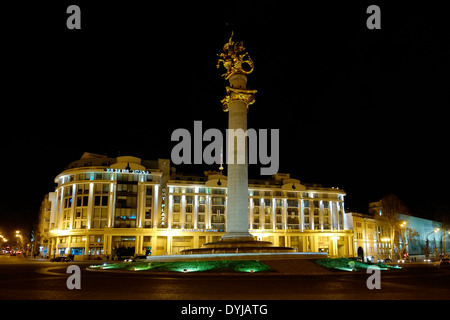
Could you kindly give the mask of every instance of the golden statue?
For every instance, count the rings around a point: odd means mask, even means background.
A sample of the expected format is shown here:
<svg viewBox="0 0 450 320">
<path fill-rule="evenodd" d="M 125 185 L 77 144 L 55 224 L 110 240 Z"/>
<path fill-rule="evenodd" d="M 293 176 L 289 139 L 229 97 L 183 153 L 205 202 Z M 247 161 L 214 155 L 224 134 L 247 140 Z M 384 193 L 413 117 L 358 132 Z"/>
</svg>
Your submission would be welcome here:
<svg viewBox="0 0 450 320">
<path fill-rule="evenodd" d="M 217 55 L 219 57 L 217 65 L 217 68 L 219 68 L 221 62 L 227 70 L 226 74 L 221 75 L 227 80 L 234 74 L 250 74 L 254 68 L 254 63 L 246 51 L 242 41 L 236 43 L 232 40 L 233 32 L 232 33 L 229 40 L 224 46 L 222 53 Z M 242 67 L 247 64 L 246 68 Z"/>
</svg>

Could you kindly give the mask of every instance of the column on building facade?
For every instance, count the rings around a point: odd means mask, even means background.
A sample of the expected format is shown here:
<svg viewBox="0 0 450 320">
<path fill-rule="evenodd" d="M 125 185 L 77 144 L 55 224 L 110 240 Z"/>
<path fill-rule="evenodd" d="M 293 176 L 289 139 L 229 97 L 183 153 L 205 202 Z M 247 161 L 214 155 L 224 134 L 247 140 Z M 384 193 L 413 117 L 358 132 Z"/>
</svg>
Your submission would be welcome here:
<svg viewBox="0 0 450 320">
<path fill-rule="evenodd" d="M 205 228 L 207 229 L 211 229 L 211 213 L 212 209 L 211 202 L 211 195 L 207 194 L 209 195 L 206 195 L 205 206 Z"/>
<path fill-rule="evenodd" d="M 193 227 L 194 229 L 198 229 L 198 187 L 195 187 L 194 203 L 193 210 Z M 199 246 L 195 246 L 194 244 L 194 248 L 196 248 Z M 194 243 L 195 245 L 195 240 Z M 197 243 L 198 245 L 198 240 Z"/>
<path fill-rule="evenodd" d="M 331 229 L 337 229 L 337 219 L 338 215 L 337 208 L 337 203 L 336 201 L 332 201 L 331 219 L 330 223 L 331 227 Z"/>
<path fill-rule="evenodd" d="M 328 229 L 332 229 L 332 202 L 330 199 L 328 202 L 328 209 L 329 207 L 328 214 Z"/>
<path fill-rule="evenodd" d="M 90 230 L 92 217 L 93 215 L 94 197 L 94 183 L 90 182 L 92 183 L 89 183 L 89 191 L 88 202 L 87 219 L 86 228 Z"/>
<path fill-rule="evenodd" d="M 304 206 L 303 199 L 300 198 L 298 201 L 299 213 L 299 217 L 300 229 L 303 233 L 304 229 Z"/>
<path fill-rule="evenodd" d="M 250 229 L 253 229 L 254 221 L 254 214 L 253 216 L 254 205 L 253 198 L 250 198 L 249 201 L 249 217 Z"/>
<path fill-rule="evenodd" d="M 264 197 L 260 197 L 262 198 L 259 198 L 260 205 L 259 220 L 259 225 L 261 230 L 264 230 L 265 228 L 265 201 Z"/>
<path fill-rule="evenodd" d="M 71 254 L 71 247 L 72 237 L 73 236 L 69 235 L 66 238 L 66 254 Z"/>
<path fill-rule="evenodd" d="M 276 230 L 276 200 L 273 195 L 272 197 L 271 206 L 272 225 L 272 230 Z M 275 242 L 278 243 L 278 239 L 279 238 L 275 237 L 274 238 L 278 238 L 275 240 L 274 241 L 274 246 L 280 246 L 277 244 L 275 244 Z"/>
<path fill-rule="evenodd" d="M 200 236 L 197 235 L 193 236 L 193 248 L 199 248 L 199 237 Z"/>
<path fill-rule="evenodd" d="M 171 255 L 172 254 L 173 238 L 172 234 L 169 234 L 167 237 L 167 246 L 166 248 L 167 254 Z"/>
<path fill-rule="evenodd" d="M 135 255 L 139 255 L 143 254 L 143 235 L 136 235 L 135 246 Z"/>
<path fill-rule="evenodd" d="M 338 200 L 337 205 L 337 211 L 336 218 L 337 226 L 337 230 L 341 230 L 340 220 L 339 218 L 340 216 L 341 204 Z"/>
<path fill-rule="evenodd" d="M 166 228 L 170 229 L 172 228 L 173 214 L 172 215 L 173 207 L 173 196 L 174 195 L 170 194 L 168 196 L 168 210 L 165 210 L 165 216 L 166 214 L 165 221 Z"/>
<path fill-rule="evenodd" d="M 76 197 L 76 192 L 77 184 L 74 183 L 72 186 L 72 202 L 70 212 L 70 231 L 73 227 L 73 223 L 75 216 Z"/>
<path fill-rule="evenodd" d="M 64 186 L 61 187 L 61 188 L 57 190 L 57 230 L 61 230 L 62 228 L 62 220 L 63 202 L 63 194 Z"/>
<path fill-rule="evenodd" d="M 312 252 L 317 252 L 318 250 L 318 236 L 317 234 L 313 236 L 312 237 L 313 239 L 312 243 L 313 245 L 311 249 Z"/>
<path fill-rule="evenodd" d="M 142 228 L 145 215 L 146 197 L 146 188 L 147 188 L 146 184 L 139 182 L 138 183 L 138 197 L 137 210 L 136 225 L 138 228 Z"/>
<path fill-rule="evenodd" d="M 324 209 L 323 211 L 324 206 L 323 204 L 323 200 L 321 200 L 323 199 L 319 200 L 319 225 L 322 232 L 323 232 L 324 228 L 323 230 L 323 213 Z"/>
<path fill-rule="evenodd" d="M 354 245 L 353 247 L 354 238 L 353 234 L 347 237 L 348 239 L 349 255 L 350 256 L 354 256 L 355 254 Z"/>
<path fill-rule="evenodd" d="M 186 203 L 187 203 L 186 199 L 186 195 L 182 193 L 180 207 L 181 207 L 180 212 L 180 218 L 179 225 L 181 229 L 183 229 L 185 228 L 186 218 Z"/>
<path fill-rule="evenodd" d="M 150 243 L 151 241 L 151 255 L 156 255 L 157 251 L 157 240 L 158 236 L 154 235 L 155 236 L 151 236 Z"/>
<path fill-rule="evenodd" d="M 301 236 L 302 238 L 302 245 L 301 252 L 308 252 L 308 240 L 307 236 L 303 235 Z"/>
<path fill-rule="evenodd" d="M 89 235 L 88 232 L 85 236 L 84 249 L 84 255 L 87 259 L 89 254 L 90 242 Z"/>
<path fill-rule="evenodd" d="M 114 219 L 115 199 L 115 185 L 114 183 L 110 183 L 109 193 L 108 214 L 107 226 L 110 227 L 114 227 Z"/>
<path fill-rule="evenodd" d="M 152 196 L 152 209 L 151 216 L 153 228 L 157 228 L 158 226 L 158 219 L 160 210 L 159 209 L 159 204 L 160 202 L 159 197 L 160 199 L 159 190 L 159 185 L 155 184 L 154 186 L 153 184 Z M 152 249 L 153 251 L 153 246 Z"/>
<path fill-rule="evenodd" d="M 55 255 L 53 256 L 58 256 L 59 254 L 60 239 L 59 235 L 58 237 L 56 237 L 55 251 Z"/>
<path fill-rule="evenodd" d="M 110 235 L 104 233 L 103 236 L 103 254 L 105 255 L 109 255 L 110 259 L 111 258 L 111 254 L 110 256 L 111 250 L 111 242 Z"/>
</svg>

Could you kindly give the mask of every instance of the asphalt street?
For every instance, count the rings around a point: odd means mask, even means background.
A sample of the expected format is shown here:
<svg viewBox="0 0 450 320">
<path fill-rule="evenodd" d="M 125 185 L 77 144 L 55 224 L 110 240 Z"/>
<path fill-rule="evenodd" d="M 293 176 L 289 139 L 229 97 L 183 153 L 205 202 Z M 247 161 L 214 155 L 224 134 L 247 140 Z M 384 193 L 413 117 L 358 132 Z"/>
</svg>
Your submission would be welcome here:
<svg viewBox="0 0 450 320">
<path fill-rule="evenodd" d="M 5 300 L 127 300 L 305 300 L 355 300 L 404 300 L 415 299 L 450 300 L 450 271 L 433 264 L 408 264 L 400 271 L 381 272 L 381 289 L 368 289 L 366 282 L 370 274 L 337 272 L 330 275 L 298 276 L 268 275 L 270 276 L 248 274 L 236 276 L 232 275 L 225 276 L 181 274 L 174 276 L 145 274 L 136 272 L 124 273 L 89 271 L 85 268 L 93 262 L 51 262 L 26 258 L 18 256 L 1 255 L 0 260 L 0 299 Z M 73 264 L 78 265 L 81 271 L 80 281 L 81 289 L 68 289 L 66 282 L 71 273 L 67 273 L 68 266 Z"/>
</svg>

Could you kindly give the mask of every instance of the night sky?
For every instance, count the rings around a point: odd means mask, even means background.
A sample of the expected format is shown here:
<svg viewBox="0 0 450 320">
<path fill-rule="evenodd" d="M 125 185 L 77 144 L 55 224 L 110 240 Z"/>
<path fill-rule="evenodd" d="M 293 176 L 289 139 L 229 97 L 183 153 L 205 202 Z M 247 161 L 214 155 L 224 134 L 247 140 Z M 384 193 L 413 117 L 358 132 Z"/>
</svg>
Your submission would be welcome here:
<svg viewBox="0 0 450 320">
<path fill-rule="evenodd" d="M 225 131 L 228 115 L 220 109 L 227 82 L 220 76 L 225 69 L 216 70 L 217 57 L 234 29 L 235 40 L 242 40 L 255 64 L 255 71 L 248 76 L 248 88 L 259 90 L 248 114 L 248 128 L 280 130 L 280 171 L 304 182 L 342 188 L 347 192 L 346 207 L 350 211 L 367 212 L 368 203 L 394 192 L 405 202 L 414 215 L 431 218 L 438 209 L 447 208 L 449 188 L 448 121 L 449 93 L 449 27 L 445 11 L 431 1 L 421 6 L 406 2 L 395 5 L 378 1 L 301 2 L 223 1 L 212 4 L 185 2 L 143 3 L 136 1 L 71 1 L 29 2 L 4 6 L 1 24 L 3 56 L 2 113 L 3 124 L 0 131 L 2 142 L 1 172 L 3 186 L 0 205 L 0 228 L 31 228 L 44 195 L 55 189 L 54 178 L 72 161 L 79 159 L 85 151 L 111 156 L 131 155 L 147 159 L 169 158 L 174 142 L 169 138 L 176 128 L 185 128 L 192 132 L 194 120 L 202 120 L 203 129 L 216 128 Z M 72 3 L 81 7 L 81 30 L 68 30 L 66 9 Z M 366 9 L 372 3 L 381 7 L 381 30 L 368 30 Z M 194 173 L 206 170 L 217 170 L 219 166 L 186 165 L 177 167 L 177 171 Z M 259 178 L 259 166 L 251 165 L 249 178 Z"/>
</svg>

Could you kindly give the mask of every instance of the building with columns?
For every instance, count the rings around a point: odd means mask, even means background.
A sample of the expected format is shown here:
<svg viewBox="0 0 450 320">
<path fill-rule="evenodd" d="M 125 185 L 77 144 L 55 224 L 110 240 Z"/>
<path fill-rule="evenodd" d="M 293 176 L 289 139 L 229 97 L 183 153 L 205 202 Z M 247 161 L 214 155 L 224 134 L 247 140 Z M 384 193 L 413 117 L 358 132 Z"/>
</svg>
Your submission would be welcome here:
<svg viewBox="0 0 450 320">
<path fill-rule="evenodd" d="M 207 242 L 219 240 L 226 230 L 227 204 L 227 177 L 218 172 L 207 172 L 203 175 L 189 175 L 177 174 L 168 159 L 146 160 L 128 156 L 113 158 L 86 152 L 79 160 L 73 162 L 55 178 L 56 188 L 46 199 L 46 213 L 41 230 L 47 230 L 48 234 L 42 235 L 47 241 L 40 246 L 42 255 L 53 256 L 73 254 L 77 260 L 87 259 L 112 258 L 118 255 L 154 255 L 179 254 L 182 249 L 196 248 Z M 288 174 L 279 173 L 266 180 L 249 180 L 248 197 L 249 231 L 257 239 L 269 241 L 275 245 L 293 247 L 300 252 L 328 252 L 330 256 L 355 256 L 352 213 L 346 213 L 344 209 L 345 192 L 337 188 L 325 188 L 319 185 L 302 183 Z"/>
</svg>

